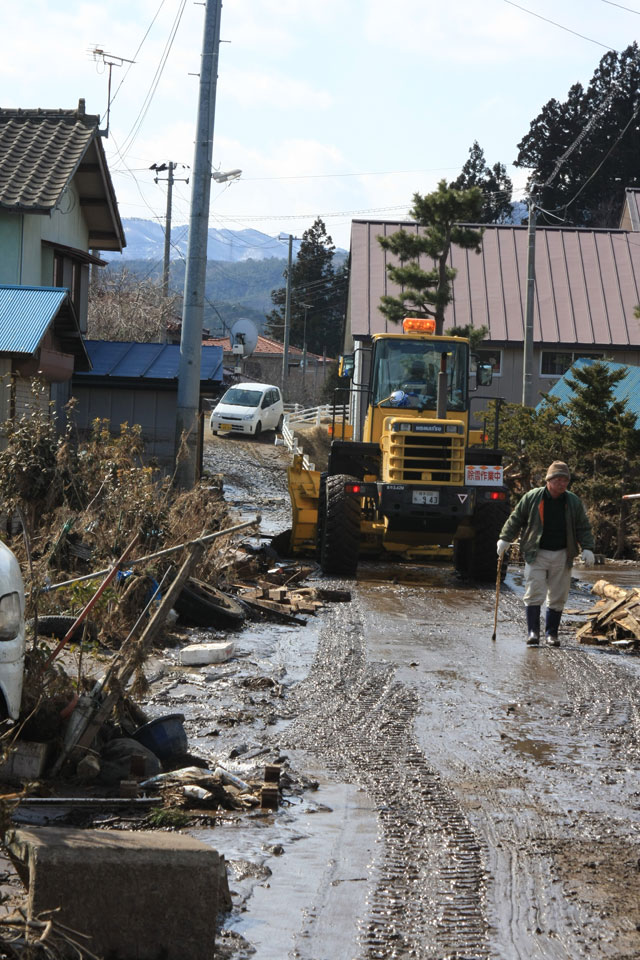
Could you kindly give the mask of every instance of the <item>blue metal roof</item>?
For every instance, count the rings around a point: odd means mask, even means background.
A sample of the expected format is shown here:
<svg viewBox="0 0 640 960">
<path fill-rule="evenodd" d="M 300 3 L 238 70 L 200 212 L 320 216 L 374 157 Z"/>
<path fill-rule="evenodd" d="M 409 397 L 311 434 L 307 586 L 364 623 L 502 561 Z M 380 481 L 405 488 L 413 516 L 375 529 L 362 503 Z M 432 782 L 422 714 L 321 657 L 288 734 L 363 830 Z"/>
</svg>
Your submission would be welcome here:
<svg viewBox="0 0 640 960">
<path fill-rule="evenodd" d="M 78 375 L 78 379 L 112 378 L 146 380 L 177 380 L 180 360 L 180 346 L 176 344 L 139 343 L 86 340 L 85 344 L 92 364 L 92 371 Z M 218 346 L 202 346 L 200 381 L 222 382 L 223 377 L 223 349 Z"/>
<path fill-rule="evenodd" d="M 566 380 L 573 379 L 572 371 L 576 368 L 582 367 L 597 362 L 604 363 L 610 372 L 616 372 L 626 368 L 627 372 L 626 376 L 613 387 L 613 398 L 617 401 L 626 400 L 626 410 L 636 416 L 636 427 L 640 421 L 640 367 L 603 360 L 597 361 L 585 358 L 576 361 L 573 365 L 553 387 L 548 391 L 548 395 L 560 399 L 564 404 L 573 398 L 574 392 Z M 538 403 L 536 409 L 541 408 Z"/>
<path fill-rule="evenodd" d="M 49 326 L 68 297 L 68 290 L 64 288 L 0 285 L 0 351 L 8 353 L 35 354 Z"/>
</svg>

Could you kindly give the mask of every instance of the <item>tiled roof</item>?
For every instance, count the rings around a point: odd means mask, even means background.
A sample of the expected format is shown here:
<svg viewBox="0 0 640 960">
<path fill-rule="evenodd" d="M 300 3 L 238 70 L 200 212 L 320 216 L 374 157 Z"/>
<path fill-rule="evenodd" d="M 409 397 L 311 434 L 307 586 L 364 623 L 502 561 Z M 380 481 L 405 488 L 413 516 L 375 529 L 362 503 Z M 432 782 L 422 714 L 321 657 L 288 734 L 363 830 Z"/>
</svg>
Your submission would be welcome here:
<svg viewBox="0 0 640 960">
<path fill-rule="evenodd" d="M 125 244 L 124 233 L 111 180 L 108 171 L 99 129 L 99 117 L 84 113 L 84 102 L 80 101 L 78 110 L 0 109 L 0 208 L 20 213 L 50 213 L 63 201 L 63 192 L 74 178 L 89 227 L 89 244 L 90 248 L 120 251 Z"/>
<path fill-rule="evenodd" d="M 610 372 L 616 372 L 626 368 L 626 376 L 613 387 L 612 394 L 615 401 L 627 400 L 626 410 L 636 416 L 636 426 L 640 420 L 640 367 L 622 364 L 610 361 L 598 361 L 605 364 Z M 592 364 L 595 360 L 587 359 L 580 359 L 558 380 L 548 392 L 550 396 L 559 398 L 563 403 L 572 399 L 574 392 L 567 381 L 575 378 L 572 371 L 577 368 Z"/>
<path fill-rule="evenodd" d="M 284 348 L 283 343 L 273 340 L 262 335 L 258 335 L 257 345 L 252 355 L 256 356 L 273 355 L 282 356 Z M 231 347 L 229 337 L 220 337 L 203 340 L 203 345 L 217 345 L 222 347 L 225 352 L 231 352 Z M 302 357 L 303 353 L 302 349 L 290 344 L 289 349 L 289 354 Z M 322 360 L 322 356 L 307 351 L 307 358 Z"/>
<path fill-rule="evenodd" d="M 176 380 L 179 372 L 180 348 L 179 344 L 141 343 L 88 340 L 84 342 L 92 364 L 92 370 L 77 379 L 78 383 L 92 381 L 97 378 L 149 380 Z M 200 380 L 220 382 L 223 376 L 222 363 L 222 350 L 215 346 L 209 346 L 202 349 Z"/>
<path fill-rule="evenodd" d="M 624 230 L 549 228 L 537 228 L 535 238 L 536 287 L 534 313 L 534 342 L 549 344 L 572 344 L 625 347 L 638 344 L 638 323 L 633 310 L 640 301 L 640 237 Z M 488 341 L 514 343 L 523 341 L 527 278 L 527 227 L 488 224 L 484 231 L 481 254 L 452 247 L 450 263 L 458 272 L 453 284 L 454 300 L 447 309 L 444 326 L 485 325 L 489 328 Z M 390 235 L 401 228 L 413 233 L 419 229 L 416 223 L 352 221 L 349 309 L 351 334 L 358 335 L 399 331 L 378 310 L 381 295 L 399 293 L 388 277 L 385 266 L 390 255 L 379 246 L 377 235 Z M 432 262 L 425 257 L 423 268 L 431 270 Z"/>
<path fill-rule="evenodd" d="M 63 288 L 0 285 L 0 352 L 11 354 L 34 355 L 51 324 L 64 352 L 73 354 L 76 358 L 76 365 L 81 369 L 88 369 L 89 363 L 77 320 L 67 289 Z"/>
</svg>

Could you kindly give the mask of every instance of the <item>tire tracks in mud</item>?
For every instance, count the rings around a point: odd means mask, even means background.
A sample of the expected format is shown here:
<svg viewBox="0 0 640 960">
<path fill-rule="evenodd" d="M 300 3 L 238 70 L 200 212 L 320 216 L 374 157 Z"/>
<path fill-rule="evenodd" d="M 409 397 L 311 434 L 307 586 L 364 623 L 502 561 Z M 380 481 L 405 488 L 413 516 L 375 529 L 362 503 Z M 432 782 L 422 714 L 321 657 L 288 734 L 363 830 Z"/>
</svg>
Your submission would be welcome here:
<svg viewBox="0 0 640 960">
<path fill-rule="evenodd" d="M 355 597 L 346 616 L 343 608 L 330 611 L 311 670 L 293 695 L 297 716 L 280 741 L 282 746 L 310 751 L 341 779 L 362 785 L 376 804 L 383 851 L 374 867 L 376 882 L 369 898 L 369 915 L 360 921 L 361 960 L 392 960 L 399 957 L 415 960 L 481 960 L 490 956 L 486 910 L 486 853 L 451 791 L 427 762 L 414 737 L 413 726 L 418 707 L 416 695 L 394 679 L 394 668 L 367 661 L 360 604 Z"/>
</svg>

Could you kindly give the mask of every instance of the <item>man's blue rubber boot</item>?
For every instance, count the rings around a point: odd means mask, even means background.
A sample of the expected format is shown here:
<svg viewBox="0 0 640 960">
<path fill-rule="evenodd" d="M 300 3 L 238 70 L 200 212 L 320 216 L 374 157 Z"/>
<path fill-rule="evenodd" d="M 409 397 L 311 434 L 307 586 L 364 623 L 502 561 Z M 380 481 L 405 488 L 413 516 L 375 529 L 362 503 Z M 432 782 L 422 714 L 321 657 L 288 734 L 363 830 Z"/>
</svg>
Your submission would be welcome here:
<svg viewBox="0 0 640 960">
<path fill-rule="evenodd" d="M 539 644 L 540 626 L 540 605 L 526 606 L 527 627 L 528 629 L 527 645 L 534 646 Z"/>
</svg>

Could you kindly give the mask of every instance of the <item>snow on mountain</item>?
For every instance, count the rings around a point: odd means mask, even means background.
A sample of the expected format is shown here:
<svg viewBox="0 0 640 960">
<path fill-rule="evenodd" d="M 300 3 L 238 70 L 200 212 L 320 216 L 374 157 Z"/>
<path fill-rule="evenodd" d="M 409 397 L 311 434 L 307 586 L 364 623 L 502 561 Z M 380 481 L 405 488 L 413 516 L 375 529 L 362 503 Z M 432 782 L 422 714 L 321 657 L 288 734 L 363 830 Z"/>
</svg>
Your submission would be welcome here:
<svg viewBox="0 0 640 960">
<path fill-rule="evenodd" d="M 286 259 L 288 255 L 288 237 L 281 240 L 252 229 L 234 230 L 210 228 L 208 232 L 207 259 L 212 260 L 234 262 L 252 259 L 259 260 L 270 258 Z M 135 218 L 123 219 L 123 223 L 127 244 L 122 254 L 105 251 L 100 255 L 106 260 L 154 260 L 162 263 L 164 256 L 164 226 L 158 222 Z M 188 225 L 173 225 L 171 232 L 171 247 L 170 256 L 172 260 L 185 259 L 187 253 Z M 298 253 L 300 241 L 294 241 L 293 248 L 294 256 Z"/>
</svg>

